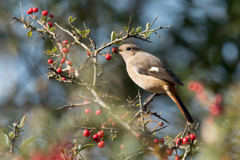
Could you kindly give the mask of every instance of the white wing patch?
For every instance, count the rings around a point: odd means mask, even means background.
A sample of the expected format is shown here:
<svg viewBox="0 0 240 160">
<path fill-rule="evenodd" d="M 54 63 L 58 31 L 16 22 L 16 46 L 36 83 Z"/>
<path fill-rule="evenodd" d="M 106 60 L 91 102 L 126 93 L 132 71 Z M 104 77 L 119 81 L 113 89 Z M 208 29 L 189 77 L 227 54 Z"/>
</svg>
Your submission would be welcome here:
<svg viewBox="0 0 240 160">
<path fill-rule="evenodd" d="M 136 74 L 139 74 L 139 69 L 137 67 L 133 66 L 134 70 L 138 73 Z"/>
<path fill-rule="evenodd" d="M 152 67 L 147 71 L 152 71 L 159 72 L 159 68 L 157 67 Z"/>
</svg>

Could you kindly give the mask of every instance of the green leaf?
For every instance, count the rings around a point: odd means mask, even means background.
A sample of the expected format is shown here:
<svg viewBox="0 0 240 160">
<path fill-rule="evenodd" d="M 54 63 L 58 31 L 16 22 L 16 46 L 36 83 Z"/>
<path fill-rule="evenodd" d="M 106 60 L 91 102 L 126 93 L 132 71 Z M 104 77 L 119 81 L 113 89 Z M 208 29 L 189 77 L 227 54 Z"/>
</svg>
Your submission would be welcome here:
<svg viewBox="0 0 240 160">
<path fill-rule="evenodd" d="M 138 27 L 136 30 L 137 33 L 141 32 L 142 27 Z"/>
<path fill-rule="evenodd" d="M 117 43 L 113 43 L 116 44 L 121 44 L 121 42 L 115 42 Z"/>
<path fill-rule="evenodd" d="M 27 34 L 28 38 L 29 37 L 32 35 L 32 31 L 30 29 Z"/>
<path fill-rule="evenodd" d="M 22 128 L 25 123 L 25 122 L 28 117 L 27 115 L 24 115 L 21 120 L 20 122 L 20 126 L 19 124 L 20 128 Z"/>
<path fill-rule="evenodd" d="M 149 32 L 145 35 L 148 36 L 154 32 Z"/>
<path fill-rule="evenodd" d="M 132 34 L 134 32 L 135 28 L 133 28 L 130 33 Z"/>
<path fill-rule="evenodd" d="M 48 51 L 46 52 L 50 54 L 52 52 L 50 50 L 46 50 Z"/>
<path fill-rule="evenodd" d="M 23 142 L 23 144 L 21 146 L 20 150 L 21 150 L 34 140 L 35 140 L 35 137 L 32 137 Z"/>
<path fill-rule="evenodd" d="M 72 22 L 72 17 L 71 15 L 68 19 L 69 22 Z"/>
<path fill-rule="evenodd" d="M 93 144 L 87 144 L 85 145 L 79 149 L 79 151 L 78 150 L 77 154 L 81 152 L 80 151 L 85 150 L 83 149 L 89 148 L 95 145 Z"/>
<path fill-rule="evenodd" d="M 111 36 L 111 42 L 115 40 L 116 36 L 116 32 L 114 31 L 112 31 Z"/>
<path fill-rule="evenodd" d="M 46 17 L 44 15 L 41 19 L 42 22 L 46 22 Z"/>
<path fill-rule="evenodd" d="M 127 31 L 128 31 L 128 28 L 126 27 L 123 28 Z"/>
<path fill-rule="evenodd" d="M 11 139 L 9 136 L 7 131 L 3 129 L 0 130 L 4 133 L 6 140 L 7 145 L 8 144 L 10 139 Z"/>
<path fill-rule="evenodd" d="M 71 20 L 71 24 L 72 23 L 78 18 L 75 18 Z"/>
<path fill-rule="evenodd" d="M 53 52 L 51 53 L 55 52 L 57 49 L 56 45 L 52 50 L 51 52 Z"/>
<path fill-rule="evenodd" d="M 13 132 L 10 132 L 9 136 L 11 140 L 13 138 L 14 134 Z"/>
<path fill-rule="evenodd" d="M 51 27 L 49 31 L 54 31 L 55 28 L 53 27 Z"/>
<path fill-rule="evenodd" d="M 150 28 L 150 23 L 147 23 L 146 26 L 146 30 L 149 30 Z"/>
<path fill-rule="evenodd" d="M 83 34 L 88 34 L 90 31 L 90 29 L 86 29 L 88 30 L 84 30 L 79 33 Z"/>
<path fill-rule="evenodd" d="M 79 29 L 75 28 L 75 29 L 77 33 L 77 34 L 81 34 L 81 31 Z"/>
</svg>

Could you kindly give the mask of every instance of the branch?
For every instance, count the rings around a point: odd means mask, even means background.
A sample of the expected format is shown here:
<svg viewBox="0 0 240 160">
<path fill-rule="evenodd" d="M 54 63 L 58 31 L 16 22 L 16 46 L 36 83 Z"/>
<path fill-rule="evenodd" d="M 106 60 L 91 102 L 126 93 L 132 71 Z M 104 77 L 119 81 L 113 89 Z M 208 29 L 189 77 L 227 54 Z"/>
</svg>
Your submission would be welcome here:
<svg viewBox="0 0 240 160">
<path fill-rule="evenodd" d="M 88 103 L 77 103 L 73 104 L 71 103 L 70 105 L 66 105 L 62 107 L 57 108 L 57 110 L 69 108 L 81 107 L 81 108 L 86 105 L 91 104 L 91 102 L 86 102 Z"/>
</svg>

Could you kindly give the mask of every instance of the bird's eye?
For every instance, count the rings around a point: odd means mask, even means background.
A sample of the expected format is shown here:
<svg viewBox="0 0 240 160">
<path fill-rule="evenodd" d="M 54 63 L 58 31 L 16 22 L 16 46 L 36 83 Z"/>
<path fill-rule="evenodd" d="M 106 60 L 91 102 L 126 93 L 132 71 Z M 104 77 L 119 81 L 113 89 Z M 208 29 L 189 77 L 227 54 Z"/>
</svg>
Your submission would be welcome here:
<svg viewBox="0 0 240 160">
<path fill-rule="evenodd" d="M 126 50 L 129 51 L 132 49 L 129 47 L 127 47 Z"/>
</svg>

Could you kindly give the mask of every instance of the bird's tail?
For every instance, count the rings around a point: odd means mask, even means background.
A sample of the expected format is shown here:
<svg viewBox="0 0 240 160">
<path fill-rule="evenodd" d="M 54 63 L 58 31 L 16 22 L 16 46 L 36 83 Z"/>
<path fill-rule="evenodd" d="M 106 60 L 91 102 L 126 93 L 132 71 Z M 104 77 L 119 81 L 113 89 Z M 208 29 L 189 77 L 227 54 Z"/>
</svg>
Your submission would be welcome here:
<svg viewBox="0 0 240 160">
<path fill-rule="evenodd" d="M 180 98 L 177 94 L 172 94 L 168 96 L 172 97 L 171 98 L 177 105 L 185 118 L 189 123 L 193 124 L 194 122 L 194 121 L 191 115 L 185 106 Z"/>
</svg>

